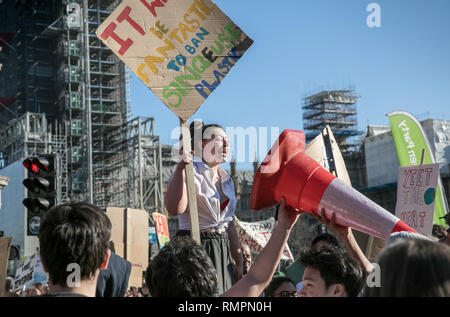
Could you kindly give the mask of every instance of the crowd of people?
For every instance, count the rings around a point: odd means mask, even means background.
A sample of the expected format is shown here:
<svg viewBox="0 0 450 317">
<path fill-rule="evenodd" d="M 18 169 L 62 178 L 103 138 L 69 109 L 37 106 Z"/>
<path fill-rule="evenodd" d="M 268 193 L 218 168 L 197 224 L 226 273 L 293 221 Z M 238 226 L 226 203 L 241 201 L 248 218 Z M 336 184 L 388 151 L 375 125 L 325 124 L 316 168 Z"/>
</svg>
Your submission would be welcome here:
<svg viewBox="0 0 450 317">
<path fill-rule="evenodd" d="M 165 205 L 169 213 L 178 216 L 180 229 L 176 235 L 150 262 L 145 273 L 145 287 L 127 289 L 131 264 L 114 253 L 114 247 L 110 241 L 112 224 L 104 212 L 96 206 L 82 202 L 71 202 L 51 208 L 42 217 L 39 232 L 40 255 L 43 267 L 49 277 L 49 286 L 33 285 L 23 296 L 64 297 L 68 296 L 143 297 L 318 297 L 450 296 L 450 240 L 447 229 L 435 226 L 432 237 L 403 232 L 392 234 L 376 265 L 372 264 L 359 247 L 350 227 L 339 226 L 335 222 L 335 214 L 328 220 L 323 209 L 312 217 L 325 224 L 329 233 L 317 236 L 309 247 L 303 251 L 298 260 L 305 269 L 300 283 L 296 285 L 291 278 L 275 274 L 291 231 L 302 212 L 285 204 L 285 199 L 281 200 L 278 210 L 277 223 L 268 242 L 252 264 L 249 247 L 240 243 L 233 221 L 236 204 L 232 180 L 220 166 L 226 159 L 228 148 L 227 136 L 220 126 L 195 123 L 191 127 L 191 135 L 200 134 L 199 142 L 191 142 L 192 152 L 181 151 L 181 159 L 170 180 L 165 200 Z M 184 170 L 188 163 L 193 163 L 199 219 L 201 244 L 190 238 L 191 231 L 189 217 L 188 197 Z M 79 281 L 69 280 L 67 267 L 74 262 L 80 267 Z M 380 276 L 379 285 L 368 286 L 367 280 L 378 269 Z M 14 296 L 10 280 L 7 284 L 7 294 Z"/>
</svg>

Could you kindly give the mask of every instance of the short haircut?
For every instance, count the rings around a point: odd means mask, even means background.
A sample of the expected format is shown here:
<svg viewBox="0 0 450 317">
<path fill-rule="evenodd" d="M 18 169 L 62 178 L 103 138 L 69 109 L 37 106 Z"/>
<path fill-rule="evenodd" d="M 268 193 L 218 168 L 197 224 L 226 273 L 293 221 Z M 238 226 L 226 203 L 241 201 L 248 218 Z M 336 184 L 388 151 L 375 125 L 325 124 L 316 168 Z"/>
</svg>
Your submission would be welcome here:
<svg viewBox="0 0 450 317">
<path fill-rule="evenodd" d="M 282 277 L 277 277 L 273 278 L 269 285 L 268 285 L 264 291 L 264 295 L 267 297 L 272 297 L 277 289 L 284 283 L 290 283 L 295 287 L 296 286 L 293 280 L 288 277 L 284 277 L 286 276 Z"/>
<path fill-rule="evenodd" d="M 215 296 L 217 291 L 217 272 L 211 260 L 202 246 L 189 237 L 185 236 L 176 236 L 165 246 L 151 262 L 148 267 L 145 276 L 145 280 L 152 297 L 208 297 Z"/>
<path fill-rule="evenodd" d="M 300 261 L 304 266 L 313 268 L 319 271 L 322 278 L 325 282 L 325 286 L 328 288 L 333 284 L 342 284 L 344 287 L 348 297 L 356 297 L 362 289 L 364 284 L 364 273 L 361 264 L 353 259 L 345 252 L 341 250 L 323 247 L 319 249 L 312 248 L 306 251 L 301 254 Z"/>
<path fill-rule="evenodd" d="M 311 248 L 314 248 L 316 245 L 317 244 L 322 241 L 329 243 L 329 244 L 338 248 L 340 247 L 340 246 L 339 242 L 335 236 L 329 233 L 322 233 L 314 238 L 311 244 Z"/>
<path fill-rule="evenodd" d="M 402 240 L 394 243 L 384 250 L 379 259 L 379 263 L 381 276 L 380 287 L 373 287 L 367 288 L 367 296 L 372 297 L 450 297 L 450 247 L 444 244 L 425 240 L 412 239 L 410 240 Z"/>
<path fill-rule="evenodd" d="M 65 204 L 56 206 L 50 209 L 43 215 L 39 229 L 39 239 L 40 251 L 43 262 L 48 271 L 50 281 L 55 285 L 66 287 L 67 276 L 72 272 L 66 270 L 69 264 L 74 263 L 79 265 L 80 269 L 80 279 L 86 279 L 91 278 L 100 267 L 107 253 L 111 232 L 111 222 L 103 211 L 94 205 L 82 202 L 70 202 Z"/>
<path fill-rule="evenodd" d="M 190 124 L 191 144 L 191 150 L 194 150 L 197 154 L 201 149 L 196 148 L 197 146 L 195 143 L 195 137 L 197 133 L 200 133 L 201 140 L 205 140 L 207 136 L 210 137 L 213 137 L 205 134 L 211 128 L 219 128 L 223 130 L 224 130 L 223 127 L 217 124 L 205 124 L 202 122 L 198 121 L 194 121 Z"/>
</svg>

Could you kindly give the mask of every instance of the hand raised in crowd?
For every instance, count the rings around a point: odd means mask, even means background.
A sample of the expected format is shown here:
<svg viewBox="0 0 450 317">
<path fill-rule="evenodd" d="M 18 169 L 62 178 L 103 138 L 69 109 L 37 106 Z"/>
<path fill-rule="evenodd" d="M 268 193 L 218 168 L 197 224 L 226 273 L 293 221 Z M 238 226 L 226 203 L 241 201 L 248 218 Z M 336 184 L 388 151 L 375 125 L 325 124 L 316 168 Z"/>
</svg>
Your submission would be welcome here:
<svg viewBox="0 0 450 317">
<path fill-rule="evenodd" d="M 374 271 L 374 266 L 370 262 L 358 245 L 350 227 L 336 224 L 336 216 L 335 212 L 332 213 L 330 221 L 326 219 L 325 209 L 322 208 L 320 212 L 320 216 L 314 213 L 314 211 L 311 212 L 311 216 L 315 219 L 321 222 L 326 226 L 328 230 L 339 238 L 344 244 L 348 252 L 352 257 L 360 262 L 363 266 L 367 274 L 369 274 Z"/>
<path fill-rule="evenodd" d="M 279 208 L 278 221 L 278 225 L 280 225 L 284 226 L 287 230 L 291 230 L 298 218 L 302 211 L 286 205 L 284 197 L 282 197 Z"/>
<path fill-rule="evenodd" d="M 335 212 L 332 213 L 331 218 L 330 220 L 327 220 L 325 210 L 323 207 L 320 212 L 320 216 L 316 214 L 316 213 L 312 211 L 310 215 L 315 219 L 324 224 L 328 230 L 339 238 L 344 242 L 349 239 L 349 238 L 352 234 L 352 231 L 350 227 L 336 224 L 335 219 L 336 221 L 336 216 Z"/>
</svg>

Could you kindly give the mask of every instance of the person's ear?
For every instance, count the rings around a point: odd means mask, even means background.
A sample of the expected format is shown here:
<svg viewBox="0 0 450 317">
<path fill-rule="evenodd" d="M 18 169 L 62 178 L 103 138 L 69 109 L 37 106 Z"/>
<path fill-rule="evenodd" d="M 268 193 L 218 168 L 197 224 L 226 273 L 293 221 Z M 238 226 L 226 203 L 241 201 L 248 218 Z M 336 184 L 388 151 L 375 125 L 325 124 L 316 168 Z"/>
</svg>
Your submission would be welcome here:
<svg viewBox="0 0 450 317">
<path fill-rule="evenodd" d="M 341 284 L 334 284 L 333 287 L 333 296 L 336 297 L 344 297 L 346 296 L 345 291 L 345 289 L 343 285 Z"/>
<path fill-rule="evenodd" d="M 104 261 L 101 263 L 100 268 L 102 270 L 106 270 L 108 266 L 109 261 L 111 254 L 111 250 L 109 249 L 107 249 L 107 253 L 105 255 Z"/>
</svg>

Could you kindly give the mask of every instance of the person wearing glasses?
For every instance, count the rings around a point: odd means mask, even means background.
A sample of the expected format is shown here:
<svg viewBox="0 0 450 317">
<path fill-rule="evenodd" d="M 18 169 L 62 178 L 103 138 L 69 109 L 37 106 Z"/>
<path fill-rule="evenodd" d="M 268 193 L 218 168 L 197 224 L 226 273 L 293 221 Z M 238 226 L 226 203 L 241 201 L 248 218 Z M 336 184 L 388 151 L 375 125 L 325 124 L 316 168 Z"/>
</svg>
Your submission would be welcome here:
<svg viewBox="0 0 450 317">
<path fill-rule="evenodd" d="M 275 277 L 264 291 L 265 298 L 266 297 L 298 297 L 295 284 L 290 278 L 286 277 Z"/>
<path fill-rule="evenodd" d="M 190 220 L 187 189 L 185 178 L 185 166 L 193 162 L 201 243 L 210 257 L 216 269 L 218 276 L 218 295 L 230 289 L 232 285 L 241 279 L 243 274 L 243 256 L 237 230 L 234 225 L 233 218 L 236 208 L 236 200 L 233 180 L 222 168 L 220 164 L 226 162 L 229 146 L 228 138 L 224 130 L 220 125 L 214 124 L 206 125 L 195 120 L 190 126 L 192 153 L 188 153 L 181 148 L 180 153 L 181 157 L 176 169 L 169 180 L 168 189 L 165 198 L 165 206 L 170 215 L 178 215 L 179 229 L 176 236 L 191 236 Z"/>
</svg>

